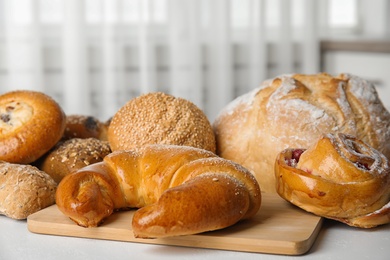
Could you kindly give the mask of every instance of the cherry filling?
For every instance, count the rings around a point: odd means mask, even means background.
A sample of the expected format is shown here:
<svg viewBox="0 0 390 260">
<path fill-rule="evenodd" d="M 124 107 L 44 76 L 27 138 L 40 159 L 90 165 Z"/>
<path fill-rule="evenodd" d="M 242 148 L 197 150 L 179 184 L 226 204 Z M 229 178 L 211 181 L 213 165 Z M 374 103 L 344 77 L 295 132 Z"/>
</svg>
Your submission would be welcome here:
<svg viewBox="0 0 390 260">
<path fill-rule="evenodd" d="M 85 122 L 85 125 L 88 130 L 96 130 L 98 129 L 98 125 L 97 121 L 92 117 L 91 116 L 87 117 L 87 118 Z"/>
<path fill-rule="evenodd" d="M 367 163 L 356 162 L 356 164 L 355 162 L 356 166 L 364 170 L 370 170 L 370 169 Z"/>
<path fill-rule="evenodd" d="M 286 158 L 286 163 L 288 166 L 295 167 L 298 162 L 300 158 L 300 157 L 305 150 L 306 149 L 295 149 L 292 151 L 291 158 Z"/>
</svg>

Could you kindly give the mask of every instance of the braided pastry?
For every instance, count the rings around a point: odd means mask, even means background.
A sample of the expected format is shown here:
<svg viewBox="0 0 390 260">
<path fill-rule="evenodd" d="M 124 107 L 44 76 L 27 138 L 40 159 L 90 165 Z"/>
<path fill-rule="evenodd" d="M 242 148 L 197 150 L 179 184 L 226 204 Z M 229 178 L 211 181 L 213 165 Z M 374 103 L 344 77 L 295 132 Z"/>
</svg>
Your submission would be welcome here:
<svg viewBox="0 0 390 260">
<path fill-rule="evenodd" d="M 278 194 L 285 199 L 305 210 L 324 217 L 337 220 L 352 226 L 369 228 L 390 222 L 390 169 L 388 160 L 383 154 L 355 137 L 340 133 L 325 135 L 319 139 L 317 143 L 307 149 L 287 149 L 280 153 L 276 161 L 275 167 L 276 187 Z"/>
<path fill-rule="evenodd" d="M 80 226 L 89 227 L 97 226 L 117 209 L 134 208 L 141 208 L 135 212 L 132 222 L 133 230 L 136 237 L 150 238 L 191 234 L 224 228 L 244 219 L 254 216 L 260 208 L 261 200 L 260 188 L 254 176 L 242 166 L 217 156 L 213 153 L 202 149 L 192 147 L 171 145 L 156 145 L 144 146 L 138 150 L 124 151 L 116 151 L 105 157 L 103 162 L 98 163 L 82 168 L 75 173 L 64 177 L 58 187 L 56 195 L 57 206 L 65 214 Z"/>
</svg>

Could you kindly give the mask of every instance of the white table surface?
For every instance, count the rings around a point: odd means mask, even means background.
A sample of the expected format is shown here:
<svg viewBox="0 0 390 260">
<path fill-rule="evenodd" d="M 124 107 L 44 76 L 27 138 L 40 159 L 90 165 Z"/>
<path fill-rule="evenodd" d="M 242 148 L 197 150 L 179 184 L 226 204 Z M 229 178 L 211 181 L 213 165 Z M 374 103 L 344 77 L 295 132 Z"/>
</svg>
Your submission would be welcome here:
<svg viewBox="0 0 390 260">
<path fill-rule="evenodd" d="M 324 221 L 320 232 L 311 249 L 305 254 L 301 256 L 287 256 L 205 249 L 134 243 L 92 239 L 56 236 L 31 233 L 27 228 L 27 222 L 10 219 L 4 216 L 0 216 L 0 260 L 36 259 L 40 260 L 47 259 L 58 260 L 62 259 L 75 260 L 103 259 L 107 260 L 126 259 L 210 259 L 214 260 L 219 259 L 311 259 L 368 259 L 373 260 L 390 259 L 390 225 L 385 225 L 378 228 L 368 230 L 353 228 L 341 223 L 329 220 Z"/>
</svg>

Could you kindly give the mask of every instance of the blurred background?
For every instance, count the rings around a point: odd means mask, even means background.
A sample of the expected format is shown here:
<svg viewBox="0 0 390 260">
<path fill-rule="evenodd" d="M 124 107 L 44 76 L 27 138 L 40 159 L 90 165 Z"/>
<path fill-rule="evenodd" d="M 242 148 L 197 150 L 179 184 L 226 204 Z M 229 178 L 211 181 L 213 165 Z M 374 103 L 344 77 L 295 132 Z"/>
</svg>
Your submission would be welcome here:
<svg viewBox="0 0 390 260">
<path fill-rule="evenodd" d="M 105 121 L 130 99 L 148 92 L 161 91 L 190 100 L 204 110 L 211 122 L 226 104 L 236 97 L 256 88 L 266 79 L 282 74 L 327 72 L 331 74 L 352 73 L 374 82 L 383 102 L 390 109 L 390 1 L 385 0 L 160 0 L 0 0 L 0 94 L 17 89 L 29 89 L 45 92 L 57 100 L 67 113 L 93 115 Z"/>
</svg>

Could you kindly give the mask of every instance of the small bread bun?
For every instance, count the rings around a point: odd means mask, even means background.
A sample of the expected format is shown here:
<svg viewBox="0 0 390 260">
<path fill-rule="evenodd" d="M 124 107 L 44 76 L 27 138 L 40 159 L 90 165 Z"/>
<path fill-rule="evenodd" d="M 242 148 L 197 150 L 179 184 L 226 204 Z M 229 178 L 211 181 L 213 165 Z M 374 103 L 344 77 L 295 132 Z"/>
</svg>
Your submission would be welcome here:
<svg viewBox="0 0 390 260">
<path fill-rule="evenodd" d="M 290 75 L 283 75 L 266 81 L 258 88 L 234 100 L 221 111 L 214 122 L 214 126 L 217 142 L 217 154 L 224 158 L 232 160 L 244 166 L 255 174 L 264 192 L 275 192 L 274 162 L 278 153 L 290 147 L 309 148 L 322 134 L 335 133 L 346 133 L 357 137 L 390 158 L 390 115 L 380 100 L 373 84 L 357 76 L 342 74 L 334 77 L 326 73 L 309 75 L 298 74 Z"/>
<path fill-rule="evenodd" d="M 15 219 L 26 219 L 29 215 L 34 213 L 55 203 L 55 196 L 57 185 L 49 175 L 33 166 L 27 165 L 16 164 L 0 161 L 0 214 Z"/>
<path fill-rule="evenodd" d="M 204 113 L 195 105 L 189 101 L 181 98 L 177 98 L 167 94 L 158 92 L 143 95 L 133 99 L 126 103 L 112 118 L 108 131 L 108 139 L 112 150 L 125 150 L 143 146 L 147 144 L 160 144 L 183 145 L 199 148 L 215 152 L 216 146 L 214 133 L 210 123 Z"/>
<path fill-rule="evenodd" d="M 59 105 L 51 98 L 43 93 L 32 91 L 24 91 L 20 90 L 6 93 L 0 96 L 0 159 L 8 162 L 28 164 L 36 160 L 53 147 L 61 138 L 63 134 L 65 126 L 65 114 Z"/>
<path fill-rule="evenodd" d="M 78 115 L 66 115 L 66 125 L 64 133 L 63 140 L 74 138 L 96 138 L 102 140 L 107 141 L 107 132 L 109 121 L 106 123 L 101 122 L 100 120 L 92 116 Z"/>
<path fill-rule="evenodd" d="M 43 170 L 48 174 L 58 183 L 62 180 L 63 177 L 85 166 L 102 161 L 104 157 L 111 152 L 108 142 L 93 138 L 73 138 L 68 140 L 59 142 L 53 149 L 42 158 L 38 164 L 39 169 Z"/>
</svg>

